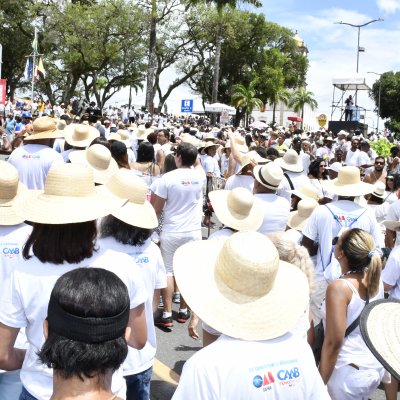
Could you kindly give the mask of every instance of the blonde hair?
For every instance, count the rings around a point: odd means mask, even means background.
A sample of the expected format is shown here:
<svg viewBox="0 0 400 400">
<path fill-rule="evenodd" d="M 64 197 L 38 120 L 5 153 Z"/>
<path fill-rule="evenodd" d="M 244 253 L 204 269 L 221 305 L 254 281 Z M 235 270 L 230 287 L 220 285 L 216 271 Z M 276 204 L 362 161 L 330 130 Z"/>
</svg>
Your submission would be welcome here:
<svg viewBox="0 0 400 400">
<path fill-rule="evenodd" d="M 296 266 L 306 275 L 311 293 L 314 283 L 314 265 L 312 261 L 306 248 L 302 246 L 296 244 L 290 236 L 290 235 L 285 232 L 274 232 L 267 235 L 269 239 L 273 242 L 278 251 L 280 259 Z"/>
<path fill-rule="evenodd" d="M 345 232 L 342 236 L 340 246 L 346 257 L 348 262 L 349 271 L 362 271 L 366 272 L 367 288 L 369 296 L 373 297 L 378 292 L 381 273 L 381 260 L 380 256 L 376 251 L 374 240 L 372 236 L 367 232 L 358 228 L 354 228 Z"/>
</svg>

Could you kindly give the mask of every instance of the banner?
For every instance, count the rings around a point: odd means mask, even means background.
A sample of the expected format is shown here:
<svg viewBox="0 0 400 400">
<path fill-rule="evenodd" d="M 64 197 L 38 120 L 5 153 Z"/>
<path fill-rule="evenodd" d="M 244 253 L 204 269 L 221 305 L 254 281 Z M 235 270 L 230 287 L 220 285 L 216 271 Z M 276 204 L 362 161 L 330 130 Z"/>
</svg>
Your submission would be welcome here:
<svg viewBox="0 0 400 400">
<path fill-rule="evenodd" d="M 32 72 L 33 66 L 32 57 L 28 57 L 27 59 L 26 66 L 25 70 L 24 75 L 25 80 L 30 81 L 32 78 Z"/>
<path fill-rule="evenodd" d="M 6 96 L 6 79 L 0 79 L 0 104 L 4 105 L 5 104 Z"/>
<path fill-rule="evenodd" d="M 38 65 L 37 65 L 35 73 L 35 78 L 38 79 L 39 79 L 40 74 L 44 79 L 46 75 L 43 64 L 42 57 L 39 57 Z"/>
</svg>

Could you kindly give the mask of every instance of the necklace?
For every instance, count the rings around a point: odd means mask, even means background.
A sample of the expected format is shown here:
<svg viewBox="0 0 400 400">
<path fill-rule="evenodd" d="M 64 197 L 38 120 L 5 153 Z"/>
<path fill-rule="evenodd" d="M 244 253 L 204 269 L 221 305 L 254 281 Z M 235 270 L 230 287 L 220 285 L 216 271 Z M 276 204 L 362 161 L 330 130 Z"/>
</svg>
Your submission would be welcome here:
<svg viewBox="0 0 400 400">
<path fill-rule="evenodd" d="M 359 271 L 355 270 L 351 270 L 349 271 L 348 271 L 340 275 L 339 279 L 351 274 L 353 274 L 362 272 L 364 271 L 357 270 Z"/>
</svg>

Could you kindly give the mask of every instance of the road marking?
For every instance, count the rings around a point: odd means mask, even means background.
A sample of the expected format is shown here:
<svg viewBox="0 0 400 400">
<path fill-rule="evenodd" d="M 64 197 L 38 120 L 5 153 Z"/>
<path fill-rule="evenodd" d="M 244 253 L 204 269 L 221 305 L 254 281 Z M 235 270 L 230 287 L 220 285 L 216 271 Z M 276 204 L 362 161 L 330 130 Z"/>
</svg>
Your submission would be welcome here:
<svg viewBox="0 0 400 400">
<path fill-rule="evenodd" d="M 171 384 L 178 385 L 180 377 L 181 376 L 160 361 L 159 360 L 155 358 L 154 361 L 153 369 L 153 373 L 163 380 L 163 381 L 167 382 Z"/>
</svg>

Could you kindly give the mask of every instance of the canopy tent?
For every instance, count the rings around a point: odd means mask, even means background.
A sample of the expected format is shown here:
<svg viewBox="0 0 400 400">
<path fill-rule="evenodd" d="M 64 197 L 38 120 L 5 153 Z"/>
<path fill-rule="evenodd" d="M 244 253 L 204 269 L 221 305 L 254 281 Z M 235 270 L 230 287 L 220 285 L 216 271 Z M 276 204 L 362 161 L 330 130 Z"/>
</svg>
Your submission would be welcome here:
<svg viewBox="0 0 400 400">
<path fill-rule="evenodd" d="M 236 109 L 235 108 L 225 104 L 221 103 L 213 103 L 211 104 L 205 104 L 205 110 L 206 112 L 215 113 L 220 113 L 224 111 L 228 111 L 231 115 L 235 113 L 236 111 Z"/>
<path fill-rule="evenodd" d="M 370 90 L 369 86 L 365 83 L 365 78 L 361 77 L 354 77 L 352 78 L 337 78 L 332 81 L 334 87 L 339 89 L 340 90 L 344 91 L 349 90 Z"/>
</svg>

